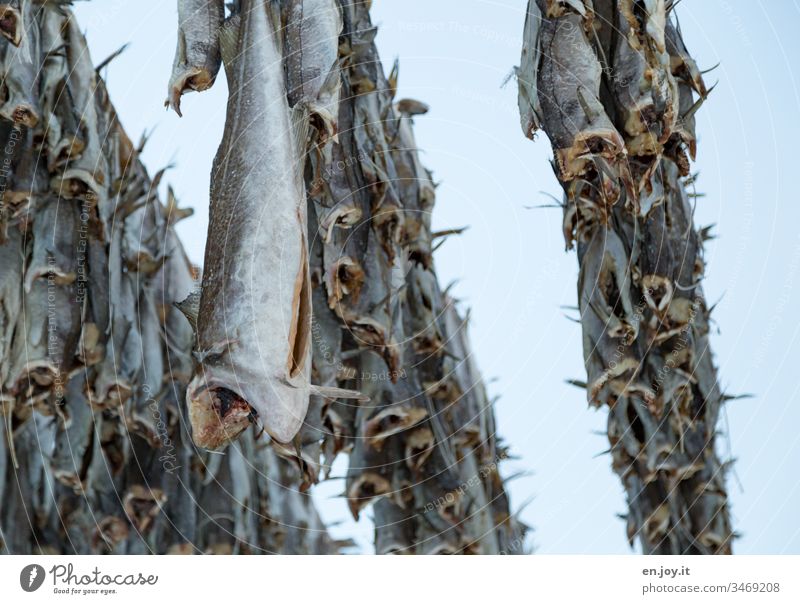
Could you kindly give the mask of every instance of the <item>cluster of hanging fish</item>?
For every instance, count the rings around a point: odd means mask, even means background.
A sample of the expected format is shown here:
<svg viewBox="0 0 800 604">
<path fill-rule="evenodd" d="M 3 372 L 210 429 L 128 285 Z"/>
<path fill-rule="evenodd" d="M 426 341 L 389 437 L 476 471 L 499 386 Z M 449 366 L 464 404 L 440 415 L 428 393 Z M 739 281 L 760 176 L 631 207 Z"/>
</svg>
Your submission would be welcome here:
<svg viewBox="0 0 800 604">
<path fill-rule="evenodd" d="M 209 88 L 223 63 L 230 90 L 225 130 L 212 172 L 209 226 L 201 290 L 186 301 L 187 314 L 196 325 L 195 371 L 186 395 L 196 445 L 217 450 L 249 433 L 297 466 L 306 487 L 328 477 L 334 458 L 341 452 L 350 454 L 345 493 L 354 518 L 373 502 L 377 553 L 523 553 L 525 528 L 511 512 L 498 468 L 507 451 L 496 441 L 493 411 L 465 338 L 467 321 L 458 314 L 455 301 L 439 287 L 431 258 L 435 239 L 430 220 L 436 192 L 430 173 L 420 162 L 412 128 L 412 117 L 428 109 L 412 99 L 394 102 L 397 68 L 386 79 L 377 53 L 368 2 L 327 0 L 241 0 L 230 5 L 227 18 L 222 1 L 179 1 L 180 33 L 167 102 L 179 112 L 182 93 Z"/>
<path fill-rule="evenodd" d="M 192 444 L 184 399 L 193 368 L 192 351 L 194 332 L 175 304 L 192 291 L 197 275 L 176 236 L 173 225 L 191 212 L 178 208 L 172 193 L 163 205 L 155 194 L 164 171 L 150 179 L 138 157 L 145 140 L 135 147 L 122 128 L 75 19 L 63 3 L 23 0 L 0 5 L 2 92 L 0 107 L 0 220 L 0 553 L 325 553 L 337 551 L 306 494 L 299 492 L 300 471 L 248 434 L 223 456 L 199 450 Z"/>
<path fill-rule="evenodd" d="M 709 346 L 709 312 L 700 285 L 703 274 L 703 237 L 693 227 L 689 164 L 696 151 L 694 114 L 710 92 L 685 46 L 669 0 L 529 0 L 521 62 L 518 70 L 520 122 L 528 138 L 541 128 L 551 140 L 555 159 L 553 168 L 564 190 L 564 234 L 568 250 L 577 242 L 580 271 L 578 287 L 589 403 L 609 408 L 608 433 L 614 467 L 626 489 L 629 506 L 627 517 L 629 541 L 639 540 L 645 554 L 730 553 L 732 537 L 724 480 L 725 467 L 715 453 L 715 429 L 724 397 L 719 388 Z"/>
</svg>

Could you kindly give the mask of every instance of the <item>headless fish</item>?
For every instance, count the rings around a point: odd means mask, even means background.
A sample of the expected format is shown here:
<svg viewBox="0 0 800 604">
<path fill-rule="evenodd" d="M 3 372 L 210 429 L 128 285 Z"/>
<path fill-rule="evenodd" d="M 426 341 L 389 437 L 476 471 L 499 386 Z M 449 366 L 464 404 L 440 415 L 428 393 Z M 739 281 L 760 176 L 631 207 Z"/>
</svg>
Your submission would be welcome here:
<svg viewBox="0 0 800 604">
<path fill-rule="evenodd" d="M 178 37 L 173 69 L 168 88 L 168 97 L 164 105 L 172 107 L 178 115 L 182 115 L 180 108 L 181 96 L 189 90 L 202 91 L 211 87 L 215 81 L 221 62 L 221 56 L 219 46 L 219 31 L 224 19 L 224 0 L 178 0 L 178 12 L 179 20 Z"/>
<path fill-rule="evenodd" d="M 304 421 L 311 392 L 329 396 L 361 396 L 349 391 L 313 387 L 310 383 L 311 355 L 311 300 L 306 233 L 306 199 L 303 178 L 305 147 L 308 134 L 308 107 L 301 101 L 290 109 L 285 91 L 279 18 L 269 2 L 244 1 L 240 15 L 228 21 L 220 34 L 230 91 L 224 135 L 212 169 L 211 204 L 202 289 L 197 317 L 197 370 L 186 391 L 195 444 L 212 449 L 227 445 L 253 422 L 259 423 L 273 439 L 286 444 L 294 438 Z"/>
</svg>

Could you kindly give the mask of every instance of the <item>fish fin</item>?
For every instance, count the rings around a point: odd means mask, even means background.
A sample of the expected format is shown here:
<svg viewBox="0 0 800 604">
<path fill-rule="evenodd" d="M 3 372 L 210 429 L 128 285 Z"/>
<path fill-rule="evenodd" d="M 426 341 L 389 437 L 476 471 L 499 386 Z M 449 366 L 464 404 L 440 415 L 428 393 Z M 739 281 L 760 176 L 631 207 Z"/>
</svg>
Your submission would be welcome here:
<svg viewBox="0 0 800 604">
<path fill-rule="evenodd" d="M 240 15 L 237 14 L 225 20 L 219 30 L 219 42 L 222 59 L 227 71 L 235 58 L 238 50 L 238 41 L 241 22 Z"/>
<path fill-rule="evenodd" d="M 231 351 L 239 342 L 238 339 L 229 338 L 212 344 L 211 346 L 206 349 L 192 351 L 193 356 L 197 362 L 201 364 L 205 362 L 206 360 L 220 357 L 224 354 Z"/>
<path fill-rule="evenodd" d="M 306 142 L 311 130 L 315 130 L 317 134 L 317 145 L 323 145 L 328 141 L 338 142 L 338 132 L 337 117 L 330 106 L 330 99 L 338 94 L 337 88 L 341 85 L 341 70 L 337 61 L 332 65 L 318 94 L 317 98 L 304 97 L 293 108 L 304 109 L 302 116 L 298 116 L 298 120 L 302 117 L 305 122 L 305 132 L 300 132 L 298 138 L 302 136 L 300 149 L 305 149 Z"/>
<path fill-rule="evenodd" d="M 296 280 L 292 306 L 293 313 L 289 339 L 290 349 L 288 363 L 290 379 L 294 377 L 302 371 L 306 364 L 311 336 L 311 293 L 305 237 L 302 237 L 301 265 Z"/>
<path fill-rule="evenodd" d="M 298 153 L 303 157 L 305 156 L 309 133 L 310 126 L 309 119 L 313 111 L 309 103 L 305 101 L 300 101 L 293 106 L 291 110 L 291 124 L 295 147 Z"/>
<path fill-rule="evenodd" d="M 337 60 L 332 64 L 320 90 L 320 97 L 327 93 L 328 94 L 335 92 L 340 85 L 341 71 L 339 61 Z"/>
<path fill-rule="evenodd" d="M 338 140 L 337 123 L 337 117 L 331 113 L 328 107 L 320 103 L 314 102 L 305 103 L 307 110 L 308 119 L 314 123 L 314 128 L 318 131 L 319 142 L 323 144 L 330 140 L 335 142 Z"/>
<path fill-rule="evenodd" d="M 199 289 L 192 291 L 182 302 L 173 302 L 173 304 L 188 320 L 192 327 L 196 329 L 197 320 L 199 311 L 201 293 Z"/>
<path fill-rule="evenodd" d="M 275 37 L 276 45 L 277 43 L 281 49 L 283 46 L 283 42 L 282 38 L 283 32 L 283 25 L 281 0 L 265 0 L 264 2 L 265 8 L 269 22 L 276 34 Z"/>
<path fill-rule="evenodd" d="M 317 395 L 328 398 L 351 399 L 366 402 L 370 400 L 369 397 L 358 391 L 328 386 L 319 386 L 311 384 L 310 387 L 311 393 Z"/>
<path fill-rule="evenodd" d="M 298 432 L 292 440 L 292 443 L 294 447 L 294 452 L 298 459 L 298 460 L 302 460 L 302 439 L 301 434 L 298 430 Z"/>
</svg>

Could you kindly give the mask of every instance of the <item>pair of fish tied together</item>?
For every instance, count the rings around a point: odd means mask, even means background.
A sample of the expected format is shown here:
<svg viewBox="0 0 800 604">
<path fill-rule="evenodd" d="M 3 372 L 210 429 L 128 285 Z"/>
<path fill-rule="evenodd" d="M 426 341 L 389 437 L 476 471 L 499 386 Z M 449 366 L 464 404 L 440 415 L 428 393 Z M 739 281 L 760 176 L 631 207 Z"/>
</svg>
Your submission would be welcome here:
<svg viewBox="0 0 800 604">
<path fill-rule="evenodd" d="M 304 489 L 327 476 L 339 452 L 351 456 L 344 494 L 354 517 L 373 502 L 378 553 L 523 553 L 525 527 L 511 512 L 498 465 L 508 452 L 496 439 L 493 410 L 466 340 L 466 321 L 457 313 L 455 300 L 439 287 L 431 259 L 436 239 L 446 235 L 430 231 L 435 188 L 431 173 L 421 164 L 412 130 L 412 117 L 428 111 L 420 101 L 396 100 L 397 64 L 387 78 L 378 57 L 368 2 L 327 0 L 241 0 L 224 9 L 222 2 L 188 1 L 179 2 L 179 42 L 166 102 L 179 112 L 183 93 L 209 88 L 224 65 L 229 91 L 225 131 L 212 170 L 210 217 L 201 288 L 181 304 L 196 331 L 194 375 L 185 394 L 195 444 L 219 450 L 251 433 L 297 467 Z"/>
</svg>

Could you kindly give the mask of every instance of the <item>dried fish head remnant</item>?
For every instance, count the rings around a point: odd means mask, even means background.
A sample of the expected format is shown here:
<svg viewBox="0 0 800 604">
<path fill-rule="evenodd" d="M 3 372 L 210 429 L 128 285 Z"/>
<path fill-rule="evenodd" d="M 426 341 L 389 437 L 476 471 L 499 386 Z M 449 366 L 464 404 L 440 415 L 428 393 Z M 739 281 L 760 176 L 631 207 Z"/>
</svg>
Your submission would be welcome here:
<svg viewBox="0 0 800 604">
<path fill-rule="evenodd" d="M 224 0 L 178 0 L 178 13 L 179 23 L 177 44 L 172 74 L 169 84 L 168 97 L 164 105 L 172 107 L 178 115 L 182 115 L 180 108 L 181 96 L 188 91 L 204 91 L 213 85 L 221 64 L 221 56 L 219 44 L 219 31 L 223 23 L 224 15 Z"/>
<path fill-rule="evenodd" d="M 430 456 L 435 445 L 435 438 L 433 433 L 430 428 L 424 426 L 411 431 L 406 439 L 404 460 L 410 469 L 418 471 L 425 463 Z"/>
<path fill-rule="evenodd" d="M 366 276 L 364 270 L 357 261 L 348 256 L 342 256 L 335 261 L 331 270 L 326 273 L 326 288 L 328 292 L 329 307 L 335 310 L 345 296 L 351 296 L 353 300 L 357 301 Z"/>
<path fill-rule="evenodd" d="M 365 424 L 363 432 L 370 446 L 380 450 L 385 440 L 391 436 L 405 431 L 417 424 L 427 417 L 428 413 L 426 409 L 414 405 L 409 400 L 402 403 L 398 403 L 382 410 L 377 413 Z"/>
<path fill-rule="evenodd" d="M 18 7 L 19 1 L 12 3 L 6 3 L 0 4 L 0 34 L 15 46 L 19 46 L 22 38 L 22 15 Z"/>
<path fill-rule="evenodd" d="M 163 491 L 157 488 L 150 488 L 144 485 L 133 484 L 123 498 L 123 508 L 129 519 L 137 531 L 146 532 L 152 527 L 155 520 L 166 502 L 166 497 Z"/>
<path fill-rule="evenodd" d="M 201 362 L 187 392 L 195 441 L 199 446 L 223 447 L 245 429 L 248 414 L 278 442 L 289 443 L 301 427 L 309 403 L 311 358 L 311 309 L 306 236 L 307 214 L 303 174 L 308 112 L 302 103 L 290 108 L 285 94 L 279 15 L 270 12 L 274 5 L 261 2 L 244 2 L 240 16 L 226 23 L 223 48 L 230 89 L 226 127 L 212 170 L 210 217 L 197 331 L 196 358 Z M 227 52 L 229 39 L 237 39 L 235 51 Z"/>
<path fill-rule="evenodd" d="M 348 505 L 352 515 L 357 521 L 361 511 L 371 503 L 390 493 L 391 493 L 391 484 L 387 479 L 377 472 L 373 471 L 369 471 L 361 474 L 351 482 L 347 490 Z"/>
<path fill-rule="evenodd" d="M 121 518 L 114 516 L 107 516 L 98 522 L 93 535 L 93 546 L 100 551 L 102 546 L 112 553 L 117 546 L 128 538 L 130 530 L 127 523 Z"/>
<path fill-rule="evenodd" d="M 406 116 L 423 115 L 429 111 L 429 106 L 421 101 L 406 98 L 399 100 L 396 104 L 396 108 L 398 112 Z"/>
<path fill-rule="evenodd" d="M 190 421 L 194 430 L 193 439 L 198 446 L 213 450 L 221 447 L 236 439 L 250 424 L 251 409 L 249 404 L 234 392 L 222 386 L 217 387 L 205 385 L 201 386 L 202 391 L 193 391 L 190 384 L 189 398 L 190 402 L 189 413 Z"/>
</svg>

